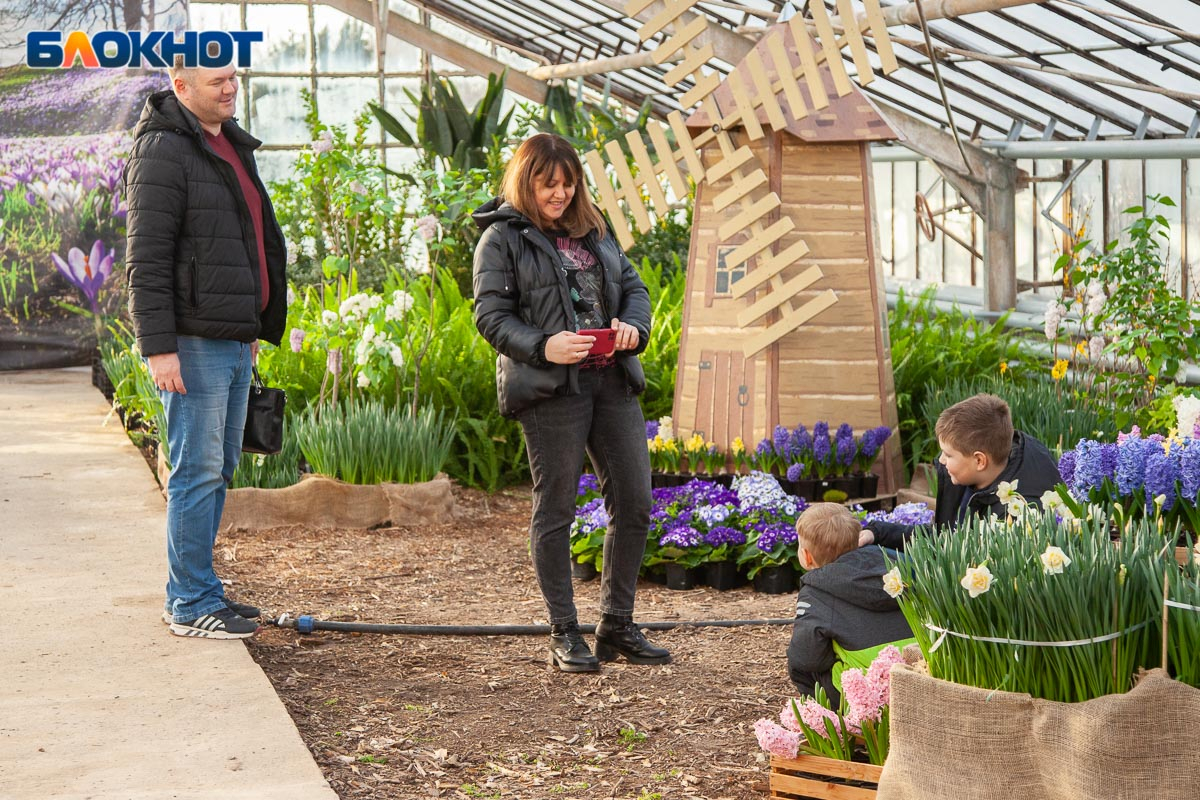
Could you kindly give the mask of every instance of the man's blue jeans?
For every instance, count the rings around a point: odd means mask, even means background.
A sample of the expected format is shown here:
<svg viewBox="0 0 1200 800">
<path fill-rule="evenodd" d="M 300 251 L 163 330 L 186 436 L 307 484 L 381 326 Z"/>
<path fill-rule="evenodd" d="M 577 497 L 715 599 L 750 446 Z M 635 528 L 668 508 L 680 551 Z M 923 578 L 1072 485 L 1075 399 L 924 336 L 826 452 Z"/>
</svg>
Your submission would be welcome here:
<svg viewBox="0 0 1200 800">
<path fill-rule="evenodd" d="M 165 409 L 171 468 L 167 493 L 167 552 L 168 558 L 167 607 L 176 623 L 189 622 L 224 607 L 224 591 L 213 567 L 213 551 L 228 487 L 240 457 L 253 362 L 249 343 L 179 335 L 178 350 L 181 374 L 187 394 L 159 391 Z"/>
</svg>

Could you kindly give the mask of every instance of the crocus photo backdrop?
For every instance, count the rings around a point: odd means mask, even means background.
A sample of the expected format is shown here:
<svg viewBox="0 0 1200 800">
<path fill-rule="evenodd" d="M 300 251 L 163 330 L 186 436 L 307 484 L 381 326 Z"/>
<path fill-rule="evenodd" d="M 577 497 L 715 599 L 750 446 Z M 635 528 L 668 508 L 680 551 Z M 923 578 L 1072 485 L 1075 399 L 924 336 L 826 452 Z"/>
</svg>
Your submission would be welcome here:
<svg viewBox="0 0 1200 800">
<path fill-rule="evenodd" d="M 118 319 L 123 309 L 125 210 L 118 189 L 134 126 L 149 93 L 168 87 L 165 72 L 106 69 L 33 70 L 23 66 L 23 51 L 9 50 L 8 63 L 0 65 L 0 370 L 89 364 L 107 325 Z M 24 29 L 104 30 L 113 26 L 103 5 L 58 2 L 39 5 L 41 16 L 26 14 L 17 21 Z M 170 11 L 156 14 L 154 2 L 124 0 L 123 20 L 136 22 L 143 30 L 180 28 L 186 21 L 187 2 L 172 4 Z"/>
</svg>

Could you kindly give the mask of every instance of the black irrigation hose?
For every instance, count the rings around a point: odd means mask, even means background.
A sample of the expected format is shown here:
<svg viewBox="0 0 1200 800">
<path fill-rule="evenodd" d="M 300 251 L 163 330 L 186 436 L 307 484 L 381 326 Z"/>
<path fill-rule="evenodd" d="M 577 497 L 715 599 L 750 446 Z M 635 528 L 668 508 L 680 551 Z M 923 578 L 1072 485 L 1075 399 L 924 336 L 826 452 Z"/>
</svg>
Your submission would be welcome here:
<svg viewBox="0 0 1200 800">
<path fill-rule="evenodd" d="M 310 633 L 317 630 L 330 631 L 387 634 L 472 636 L 517 635 L 548 635 L 551 631 L 550 625 L 438 625 L 394 624 L 322 621 L 305 614 L 293 620 L 287 613 L 276 618 L 268 620 L 268 624 L 284 628 L 292 628 L 301 633 Z M 668 630 L 678 627 L 735 627 L 759 625 L 791 625 L 795 619 L 755 619 L 751 620 L 717 620 L 638 622 L 641 629 L 655 631 Z M 591 634 L 595 632 L 595 625 L 579 625 L 581 632 Z"/>
</svg>

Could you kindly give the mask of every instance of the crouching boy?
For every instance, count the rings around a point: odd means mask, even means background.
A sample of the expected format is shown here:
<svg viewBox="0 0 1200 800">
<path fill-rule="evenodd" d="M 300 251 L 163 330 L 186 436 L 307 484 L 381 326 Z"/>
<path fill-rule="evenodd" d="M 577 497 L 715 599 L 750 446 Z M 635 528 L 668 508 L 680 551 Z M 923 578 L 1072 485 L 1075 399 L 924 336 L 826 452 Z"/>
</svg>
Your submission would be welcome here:
<svg viewBox="0 0 1200 800">
<path fill-rule="evenodd" d="M 899 644 L 913 635 L 895 599 L 884 591 L 883 575 L 889 570 L 880 547 L 859 547 L 861 525 L 845 506 L 833 503 L 814 503 L 803 512 L 797 524 L 799 562 L 807 572 L 801 577 L 792 639 L 788 649 L 789 675 L 800 694 L 811 696 L 819 682 L 835 707 L 840 699 L 840 672 L 843 667 L 864 667 L 887 644 Z"/>
<path fill-rule="evenodd" d="M 937 484 L 934 526 L 940 529 L 954 529 L 971 517 L 1006 516 L 1008 511 L 999 493 L 1001 483 L 1008 482 L 1030 506 L 1041 507 L 1041 495 L 1061 481 L 1056 460 L 1045 445 L 1030 435 L 1014 429 L 1009 407 L 1003 399 L 994 395 L 981 393 L 953 405 L 943 411 L 936 422 L 935 431 L 941 452 L 936 465 Z M 862 544 L 875 544 L 901 551 L 913 532 L 913 527 L 886 523 L 871 523 L 862 535 Z"/>
</svg>

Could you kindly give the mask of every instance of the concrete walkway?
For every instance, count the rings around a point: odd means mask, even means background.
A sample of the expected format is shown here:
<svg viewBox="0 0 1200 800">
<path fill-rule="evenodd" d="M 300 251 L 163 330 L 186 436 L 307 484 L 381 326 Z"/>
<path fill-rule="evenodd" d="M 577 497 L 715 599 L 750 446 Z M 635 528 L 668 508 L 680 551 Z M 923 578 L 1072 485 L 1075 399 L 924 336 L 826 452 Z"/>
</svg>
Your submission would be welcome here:
<svg viewBox="0 0 1200 800">
<path fill-rule="evenodd" d="M 109 407 L 90 383 L 90 370 L 0 372 L 0 566 L 0 797 L 4 800 L 62 798 L 183 798 L 336 800 L 269 682 L 241 642 L 186 639 L 170 635 L 160 618 L 165 578 L 164 501 L 147 466 L 115 418 L 103 425 Z"/>
</svg>

